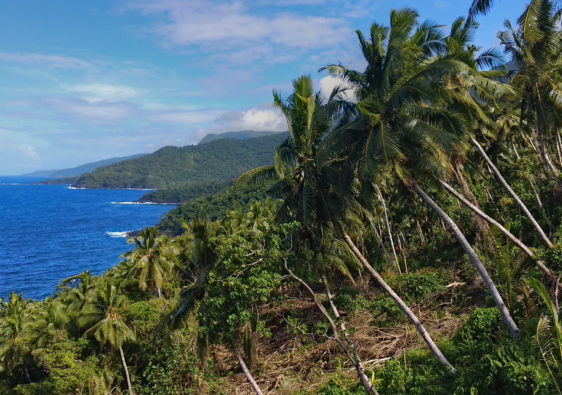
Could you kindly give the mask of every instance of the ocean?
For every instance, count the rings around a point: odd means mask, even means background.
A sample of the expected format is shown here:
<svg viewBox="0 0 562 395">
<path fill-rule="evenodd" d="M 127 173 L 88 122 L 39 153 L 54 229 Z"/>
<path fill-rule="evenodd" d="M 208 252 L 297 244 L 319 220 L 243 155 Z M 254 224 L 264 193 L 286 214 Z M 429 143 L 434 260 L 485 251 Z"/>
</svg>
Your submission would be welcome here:
<svg viewBox="0 0 562 395">
<path fill-rule="evenodd" d="M 162 215 L 174 207 L 169 205 L 133 204 L 147 191 L 137 190 L 103 190 L 71 189 L 65 185 L 32 185 L 37 179 L 14 177 L 0 177 L 0 298 L 6 298 L 10 292 L 17 292 L 28 298 L 41 299 L 53 294 L 61 280 L 87 270 L 99 275 L 118 262 L 121 254 L 133 248 L 126 241 L 125 232 L 142 229 L 157 224 Z"/>
</svg>

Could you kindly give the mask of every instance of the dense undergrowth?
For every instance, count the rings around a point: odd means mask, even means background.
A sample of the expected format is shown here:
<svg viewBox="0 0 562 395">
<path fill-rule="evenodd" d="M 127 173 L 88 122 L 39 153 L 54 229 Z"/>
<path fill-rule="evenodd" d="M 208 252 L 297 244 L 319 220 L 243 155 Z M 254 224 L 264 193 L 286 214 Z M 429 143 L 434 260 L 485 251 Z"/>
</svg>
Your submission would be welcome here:
<svg viewBox="0 0 562 395">
<path fill-rule="evenodd" d="M 137 249 L 124 255 L 122 262 L 100 277 L 84 273 L 63 281 L 52 298 L 33 302 L 13 293 L 0 304 L 0 393 L 13 394 L 217 394 L 248 393 L 305 394 L 560 394 L 562 382 L 562 325 L 559 320 L 559 276 L 562 270 L 562 159 L 559 13 L 548 0 L 536 0 L 525 10 L 524 19 L 533 22 L 501 36 L 516 70 L 507 76 L 493 52 L 479 58 L 468 40 L 476 25 L 460 18 L 446 35 L 439 27 L 417 22 L 417 15 L 410 9 L 392 12 L 390 28 L 374 24 L 369 37 L 358 36 L 369 67 L 361 73 L 334 64 L 327 68 L 354 87 L 355 101 L 338 88 L 327 102 L 313 92 L 311 79 L 305 76 L 293 81 L 294 92 L 288 96 L 274 94 L 275 103 L 287 117 L 290 137 L 277 148 L 273 164 L 240 175 L 233 188 L 214 197 L 206 211 L 199 200 L 173 213 L 166 234 L 147 228 L 132 240 Z"/>
</svg>

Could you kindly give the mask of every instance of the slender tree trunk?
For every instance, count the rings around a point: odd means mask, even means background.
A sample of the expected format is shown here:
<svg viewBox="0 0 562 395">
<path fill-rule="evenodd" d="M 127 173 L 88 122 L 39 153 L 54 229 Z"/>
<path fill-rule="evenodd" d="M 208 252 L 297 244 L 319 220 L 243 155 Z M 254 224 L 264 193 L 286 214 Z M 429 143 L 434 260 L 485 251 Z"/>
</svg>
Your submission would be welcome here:
<svg viewBox="0 0 562 395">
<path fill-rule="evenodd" d="M 129 372 L 122 347 L 119 347 L 119 350 L 123 367 L 125 372 L 128 387 L 130 395 L 134 395 L 134 393 L 130 377 Z"/>
<path fill-rule="evenodd" d="M 532 215 L 526 206 L 515 192 L 503 177 L 500 172 L 490 159 L 480 144 L 473 138 L 471 138 L 472 141 L 476 146 L 489 166 L 493 171 L 501 183 L 523 211 L 531 222 L 545 243 L 549 248 L 553 248 L 553 245 L 541 227 Z"/>
<path fill-rule="evenodd" d="M 404 238 L 404 243 L 403 245 L 400 236 L 400 232 L 397 236 L 399 250 L 403 258 L 404 262 L 404 269 L 405 273 L 408 273 L 407 259 L 406 257 L 405 248 L 406 242 Z"/>
<path fill-rule="evenodd" d="M 527 135 L 523 133 L 524 134 L 522 134 L 525 140 L 531 147 L 537 154 L 538 152 L 538 151 L 535 144 L 534 143 L 531 136 L 527 136 Z"/>
<path fill-rule="evenodd" d="M 547 135 L 547 131 L 544 125 L 544 114 L 541 96 L 540 92 L 537 87 L 535 91 L 538 99 L 536 103 L 535 110 L 537 115 L 536 120 L 536 124 L 537 142 L 539 147 L 540 156 L 547 169 L 557 178 L 559 177 L 559 171 L 552 162 L 549 156 L 548 150 Z"/>
<path fill-rule="evenodd" d="M 431 351 L 438 360 L 449 369 L 453 373 L 457 372 L 454 367 L 453 367 L 438 348 L 425 328 L 421 323 L 417 317 L 406 304 L 384 280 L 376 270 L 372 267 L 341 226 L 339 230 L 346 243 L 360 262 L 369 272 L 376 281 L 383 289 L 390 298 L 394 300 L 401 309 L 416 328 L 416 329 L 428 346 Z"/>
<path fill-rule="evenodd" d="M 372 223 L 372 228 L 375 235 L 377 239 L 378 240 L 386 260 L 390 261 L 390 257 L 388 252 L 385 246 L 380 228 L 380 225 L 377 220 L 377 226 L 373 225 Z M 379 229 L 376 229 L 378 225 Z"/>
<path fill-rule="evenodd" d="M 350 349 L 353 356 L 353 362 L 358 375 L 363 386 L 365 390 L 369 393 L 378 394 L 378 393 L 365 373 L 362 360 L 360 357 L 356 347 L 350 337 L 346 327 L 337 308 L 334 303 L 327 279 L 324 275 L 322 278 L 324 283 L 328 300 L 333 313 L 337 320 L 338 320 L 340 329 Z"/>
<path fill-rule="evenodd" d="M 529 178 L 528 180 L 531 187 L 533 191 L 539 208 L 543 209 L 543 204 L 537 191 L 532 180 Z"/>
<path fill-rule="evenodd" d="M 556 135 L 556 152 L 558 152 L 558 164 L 559 162 L 561 167 L 562 165 L 562 138 L 560 138 L 560 133 L 557 132 Z"/>
<path fill-rule="evenodd" d="M 536 262 L 541 271 L 550 278 L 553 278 L 553 274 L 546 266 L 544 262 L 540 260 L 536 260 L 536 255 L 520 240 L 507 229 L 497 221 L 482 211 L 482 210 L 467 199 L 446 182 L 440 181 L 444 188 L 469 208 L 476 214 L 487 221 L 491 224 L 494 225 L 509 239 L 526 254 Z"/>
<path fill-rule="evenodd" d="M 455 177 L 465 195 L 475 206 L 479 206 L 478 202 L 476 198 L 470 189 L 467 181 L 460 170 L 455 167 L 454 169 Z M 474 215 L 475 221 L 481 233 L 485 243 L 489 246 L 491 244 L 490 235 L 490 229 L 487 223 L 480 218 L 476 215 Z"/>
<path fill-rule="evenodd" d="M 418 234 L 420 238 L 420 242 L 424 245 L 426 244 L 426 240 L 422 229 L 418 219 L 416 217 L 416 226 L 418 233 Z"/>
<path fill-rule="evenodd" d="M 241 368 L 246 377 L 252 386 L 256 394 L 260 395 L 264 395 L 263 394 L 253 377 L 251 373 L 245 363 L 239 349 L 234 344 L 233 346 L 234 352 L 239 362 Z"/>
<path fill-rule="evenodd" d="M 517 149 L 513 141 L 512 142 L 512 148 L 516 156 L 517 160 L 520 160 L 521 159 Z"/>
<path fill-rule="evenodd" d="M 377 192 L 383 208 L 385 223 L 392 250 L 395 264 L 399 273 L 401 273 L 401 270 L 398 258 L 395 247 L 391 230 L 386 206 L 384 198 L 378 186 L 379 185 L 374 184 L 375 188 Z"/>
<path fill-rule="evenodd" d="M 160 288 L 158 286 L 157 289 L 157 294 L 159 298 L 162 298 L 162 293 Z"/>
<path fill-rule="evenodd" d="M 359 356 L 354 345 L 348 337 L 346 331 L 343 332 L 345 343 L 340 337 L 338 328 L 332 318 L 319 300 L 312 288 L 303 280 L 294 274 L 288 267 L 285 260 L 285 268 L 291 277 L 304 286 L 313 298 L 314 302 L 320 311 L 328 321 L 334 334 L 334 339 L 349 360 L 354 366 L 359 377 L 360 381 L 367 393 L 378 395 L 378 393 L 366 375 Z M 326 288 L 332 307 L 331 295 L 329 292 L 329 288 Z M 340 322 L 340 327 L 345 329 L 345 325 Z M 324 285 L 328 285 L 326 281 Z M 339 314 L 335 317 L 339 318 Z"/>
<path fill-rule="evenodd" d="M 496 305 L 500 312 L 505 323 L 514 338 L 520 338 L 520 332 L 506 307 L 504 302 L 489 274 L 470 244 L 466 239 L 464 235 L 455 223 L 423 190 L 418 184 L 414 184 L 413 189 L 427 206 L 428 205 L 449 228 L 468 255 L 473 265 L 479 273 L 490 293 Z"/>
</svg>

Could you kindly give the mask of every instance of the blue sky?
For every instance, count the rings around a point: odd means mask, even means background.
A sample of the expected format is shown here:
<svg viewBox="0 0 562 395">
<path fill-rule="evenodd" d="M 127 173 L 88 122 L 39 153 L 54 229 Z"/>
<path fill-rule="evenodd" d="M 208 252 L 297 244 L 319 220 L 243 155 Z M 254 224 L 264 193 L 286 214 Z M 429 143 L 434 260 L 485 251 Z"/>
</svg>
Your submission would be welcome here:
<svg viewBox="0 0 562 395">
<path fill-rule="evenodd" d="M 456 18 L 466 13 L 471 1 L 451 0 L 263 0 L 241 1 L 206 0 L 105 0 L 87 1 L 65 0 L 19 0 L 0 2 L 0 174 L 19 174 L 35 170 L 63 168 L 110 157 L 152 151 L 165 145 L 196 144 L 205 133 L 232 130 L 284 130 L 284 119 L 270 106 L 272 89 L 288 90 L 292 79 L 305 73 L 312 74 L 319 88 L 327 89 L 334 84 L 326 75 L 317 73 L 318 68 L 329 63 L 341 63 L 361 70 L 363 66 L 354 34 L 355 29 L 367 30 L 373 21 L 387 24 L 390 10 L 409 6 L 418 10 L 421 17 L 447 26 Z M 515 21 L 527 2 L 518 0 L 497 0 L 488 16 L 478 18 L 480 28 L 475 38 L 477 44 L 486 48 L 497 45 L 496 33 L 506 18 Z"/>
</svg>

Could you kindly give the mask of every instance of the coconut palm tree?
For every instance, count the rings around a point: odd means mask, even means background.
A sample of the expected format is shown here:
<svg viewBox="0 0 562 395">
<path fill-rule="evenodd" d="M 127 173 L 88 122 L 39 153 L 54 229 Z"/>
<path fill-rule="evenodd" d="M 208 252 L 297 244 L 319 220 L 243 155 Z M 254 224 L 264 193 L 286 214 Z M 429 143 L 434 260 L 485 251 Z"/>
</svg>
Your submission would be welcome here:
<svg viewBox="0 0 562 395">
<path fill-rule="evenodd" d="M 502 62 L 498 54 L 493 51 L 486 51 L 476 57 L 477 48 L 471 44 L 471 38 L 477 25 L 471 21 L 459 18 L 452 25 L 450 34 L 445 40 L 446 47 L 444 53 L 450 54 L 462 52 L 468 54 L 467 63 L 474 71 L 469 74 L 457 75 L 447 81 L 446 98 L 447 106 L 453 110 L 464 115 L 466 121 L 475 126 L 468 129 L 465 135 L 485 161 L 502 185 L 519 206 L 536 230 L 539 235 L 548 247 L 552 248 L 552 243 L 538 222 L 527 207 L 505 179 L 497 167 L 493 162 L 475 136 L 476 132 L 488 138 L 501 138 L 495 131 L 497 124 L 488 115 L 494 111 L 485 110 L 483 104 L 494 110 L 498 110 L 500 106 L 497 101 L 513 98 L 513 91 L 509 86 L 496 80 L 506 72 L 501 70 Z M 460 148 L 453 153 L 451 161 L 454 175 L 469 199 L 464 198 L 443 180 L 439 181 L 449 192 L 470 209 L 478 219 L 482 219 L 494 225 L 529 256 L 534 258 L 532 251 L 495 220 L 482 211 L 464 176 L 459 164 L 466 160 L 468 152 L 466 148 Z M 538 266 L 549 278 L 552 274 L 542 261 L 537 261 Z M 487 67 L 496 67 L 492 70 L 481 70 Z M 477 225 L 482 229 L 481 223 L 477 221 Z"/>
<path fill-rule="evenodd" d="M 337 64 L 325 67 L 333 74 L 345 78 L 357 86 L 359 101 L 357 105 L 360 115 L 349 127 L 347 131 L 333 138 L 341 147 L 346 140 L 348 154 L 357 161 L 361 178 L 370 183 L 388 170 L 437 215 L 447 226 L 465 251 L 487 287 L 512 335 L 518 337 L 520 333 L 493 281 L 480 259 L 458 226 L 422 187 L 422 181 L 436 182 L 450 171 L 448 155 L 459 141 L 466 127 L 463 117 L 446 106 L 446 82 L 460 75 L 475 75 L 471 62 L 471 56 L 464 51 L 440 54 L 443 46 L 426 40 L 432 29 L 422 35 L 417 27 L 417 13 L 410 9 L 391 12 L 389 30 L 376 24 L 372 26 L 369 42 L 358 34 L 361 47 L 368 65 L 364 73 L 349 70 Z"/>
<path fill-rule="evenodd" d="M 93 337 L 103 349 L 106 345 L 112 350 L 118 350 L 120 354 L 121 360 L 125 373 L 127 383 L 130 395 L 134 393 L 125 357 L 122 346 L 125 342 L 134 340 L 135 336 L 133 332 L 122 319 L 119 311 L 123 308 L 126 302 L 126 297 L 120 293 L 118 288 L 109 281 L 105 281 L 99 285 L 95 297 L 84 306 L 78 319 L 78 323 L 84 331 L 83 337 Z"/>
<path fill-rule="evenodd" d="M 25 336 L 30 343 L 38 347 L 42 347 L 46 344 L 50 337 L 49 333 L 51 330 L 63 328 L 70 320 L 66 305 L 58 299 L 47 298 L 43 301 L 34 305 L 29 315 L 29 319 L 24 323 L 23 327 Z"/>
<path fill-rule="evenodd" d="M 23 299 L 20 294 L 11 293 L 6 301 L 0 301 L 0 372 L 10 371 L 21 357 L 19 347 L 23 337 L 25 324 L 28 320 L 29 312 L 29 300 Z"/>
<path fill-rule="evenodd" d="M 139 289 L 145 291 L 150 287 L 155 287 L 158 297 L 162 297 L 161 290 L 166 279 L 171 274 L 175 261 L 175 257 L 178 253 L 178 249 L 168 240 L 166 236 L 158 236 L 158 232 L 156 228 L 148 228 L 141 231 L 138 236 L 133 239 L 136 249 L 124 255 L 128 268 L 127 276 L 137 278 Z"/>
<path fill-rule="evenodd" d="M 472 0 L 468 13 L 468 18 L 469 20 L 473 20 L 478 14 L 486 14 L 489 10 L 493 4 L 493 0 Z"/>
<path fill-rule="evenodd" d="M 447 82 L 446 98 L 449 108 L 463 115 L 466 121 L 473 124 L 471 133 L 465 133 L 466 137 L 474 146 L 505 189 L 518 205 L 529 220 L 541 238 L 550 249 L 554 246 L 538 222 L 518 195 L 510 186 L 477 139 L 474 134 L 479 133 L 491 138 L 497 136 L 494 130 L 497 126 L 488 115 L 491 111 L 484 110 L 483 104 L 493 109 L 499 108 L 497 100 L 512 100 L 514 91 L 508 85 L 497 80 L 506 75 L 506 69 L 497 53 L 493 50 L 485 51 L 477 56 L 478 48 L 471 44 L 472 35 L 478 24 L 471 21 L 460 18 L 453 23 L 450 34 L 446 39 L 446 54 L 464 53 L 466 57 L 466 64 L 472 68 L 472 72 L 456 75 Z M 461 185 L 466 185 L 464 189 L 474 205 L 478 206 L 460 171 L 454 171 Z M 496 68 L 491 70 L 481 69 L 491 67 Z"/>
<path fill-rule="evenodd" d="M 562 34 L 560 27 L 562 15 L 562 9 L 556 9 L 556 3 L 551 0 L 532 0 L 518 20 L 518 29 L 514 28 L 509 21 L 504 22 L 507 30 L 498 34 L 506 52 L 511 56 L 511 63 L 514 69 L 512 76 L 511 83 L 519 92 L 521 112 L 521 117 L 532 130 L 532 136 L 536 141 L 541 160 L 549 171 L 555 176 L 560 184 L 560 170 L 551 159 L 550 146 L 556 144 L 562 125 Z"/>
<path fill-rule="evenodd" d="M 93 277 L 88 270 L 77 275 L 64 279 L 57 287 L 62 291 L 60 297 L 68 307 L 71 312 L 75 313 L 79 313 L 82 309 L 95 294 L 96 287 L 99 277 Z"/>
<path fill-rule="evenodd" d="M 328 103 L 323 104 L 319 94 L 314 94 L 310 77 L 304 76 L 293 81 L 293 93 L 284 99 L 276 91 L 273 102 L 279 107 L 286 117 L 290 135 L 289 139 L 278 147 L 274 159 L 274 165 L 255 169 L 243 174 L 236 181 L 236 185 L 265 178 L 277 178 L 279 184 L 283 189 L 286 196 L 280 210 L 281 219 L 297 219 L 302 225 L 301 238 L 308 238 L 322 252 L 328 244 L 325 235 L 339 234 L 357 259 L 383 289 L 398 305 L 414 325 L 437 359 L 454 372 L 454 369 L 438 348 L 417 317 L 400 297 L 392 289 L 361 253 L 345 230 L 341 220 L 344 212 L 338 202 L 338 194 L 332 191 L 342 188 L 342 182 L 346 177 L 339 172 L 330 176 L 330 167 L 333 163 L 329 149 L 323 150 L 333 117 L 341 108 L 341 89 L 337 88 L 331 93 Z M 365 80 L 378 76 L 366 76 Z"/>
</svg>

